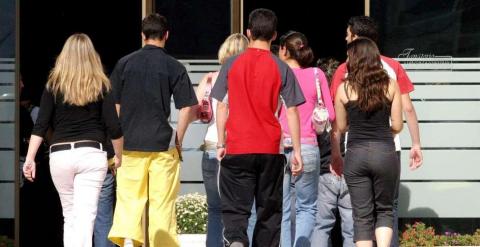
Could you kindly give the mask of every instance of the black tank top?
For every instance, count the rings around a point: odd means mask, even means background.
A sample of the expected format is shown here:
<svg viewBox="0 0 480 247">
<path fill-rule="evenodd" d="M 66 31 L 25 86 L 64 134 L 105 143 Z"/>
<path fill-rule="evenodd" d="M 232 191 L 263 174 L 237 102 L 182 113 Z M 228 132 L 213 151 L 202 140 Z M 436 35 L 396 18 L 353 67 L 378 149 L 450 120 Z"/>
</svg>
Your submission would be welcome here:
<svg viewBox="0 0 480 247">
<path fill-rule="evenodd" d="M 390 125 L 391 103 L 376 111 L 368 112 L 363 111 L 359 108 L 356 100 L 353 101 L 349 99 L 348 103 L 345 105 L 348 117 L 349 126 L 347 146 L 349 144 L 369 141 L 390 143 L 393 145 L 394 143 Z M 349 97 L 347 92 L 347 99 Z"/>
</svg>

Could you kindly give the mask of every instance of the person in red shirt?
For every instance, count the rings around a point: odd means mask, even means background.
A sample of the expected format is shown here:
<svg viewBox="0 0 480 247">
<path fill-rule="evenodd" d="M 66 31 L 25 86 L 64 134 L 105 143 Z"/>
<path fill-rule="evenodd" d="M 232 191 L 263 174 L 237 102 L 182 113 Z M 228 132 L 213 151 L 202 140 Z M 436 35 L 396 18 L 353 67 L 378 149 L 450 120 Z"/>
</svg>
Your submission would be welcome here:
<svg viewBox="0 0 480 247">
<path fill-rule="evenodd" d="M 413 170 L 421 166 L 423 162 L 423 158 L 421 148 L 418 122 L 416 112 L 409 95 L 414 89 L 413 85 L 404 69 L 399 62 L 389 57 L 381 56 L 382 63 L 383 67 L 391 78 L 397 81 L 401 94 L 402 108 L 405 115 L 407 124 L 409 131 L 412 145 L 410 151 L 410 169 Z M 351 17 L 348 23 L 346 31 L 346 40 L 347 44 L 360 37 L 368 38 L 376 42 L 378 38 L 378 30 L 377 25 L 371 17 L 363 16 Z M 341 134 L 335 127 L 331 134 L 332 152 L 332 164 L 331 168 L 333 173 L 339 176 L 342 174 L 343 164 L 340 149 L 340 138 Z M 342 63 L 338 68 L 333 76 L 330 91 L 332 95 L 332 99 L 335 99 L 335 95 L 339 85 L 342 83 L 348 72 L 346 67 L 346 63 Z M 397 192 L 394 204 L 394 232 L 392 242 L 392 247 L 398 246 L 398 216 L 397 212 L 398 198 L 398 188 L 399 184 L 397 184 Z M 400 159 L 400 152 L 401 148 L 398 135 L 395 138 L 395 142 L 398 159 Z"/>
<path fill-rule="evenodd" d="M 221 68 L 211 94 L 218 101 L 217 112 L 217 128 L 218 132 L 217 157 L 221 162 L 219 177 L 219 185 L 222 208 L 222 217 L 224 225 L 224 238 L 227 246 L 235 247 L 248 246 L 247 226 L 254 199 L 257 213 L 257 220 L 253 235 L 252 246 L 278 246 L 280 239 L 280 228 L 282 216 L 282 187 L 286 160 L 285 155 L 280 153 L 282 132 L 278 117 L 278 112 L 281 106 L 280 95 L 286 107 L 288 123 L 294 148 L 291 167 L 292 175 L 297 176 L 302 172 L 303 165 L 300 153 L 300 130 L 297 106 L 305 102 L 304 96 L 292 70 L 277 57 L 270 52 L 271 43 L 276 37 L 277 18 L 271 10 L 257 9 L 250 13 L 247 33 L 250 43 L 246 51 L 225 61 Z"/>
</svg>

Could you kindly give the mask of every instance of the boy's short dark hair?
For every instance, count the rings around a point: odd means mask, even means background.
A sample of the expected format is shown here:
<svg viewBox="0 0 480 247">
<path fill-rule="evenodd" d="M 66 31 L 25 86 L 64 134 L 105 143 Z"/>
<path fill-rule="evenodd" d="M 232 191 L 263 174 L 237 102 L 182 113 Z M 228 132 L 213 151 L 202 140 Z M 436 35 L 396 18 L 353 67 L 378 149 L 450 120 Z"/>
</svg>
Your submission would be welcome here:
<svg viewBox="0 0 480 247">
<path fill-rule="evenodd" d="M 144 35 L 146 39 L 163 39 L 168 30 L 167 19 L 163 16 L 157 13 L 153 13 L 145 17 L 142 22 L 142 32 Z"/>
<path fill-rule="evenodd" d="M 366 16 L 354 16 L 356 17 L 351 17 L 348 22 L 348 26 L 352 35 L 355 35 L 368 38 L 372 40 L 377 43 L 378 41 L 378 26 L 376 22 L 375 22 L 373 18 Z"/>
<path fill-rule="evenodd" d="M 274 36 L 276 31 L 277 25 L 277 18 L 274 12 L 268 9 L 259 8 L 261 9 L 256 9 L 251 12 L 249 16 L 248 29 L 250 29 L 251 35 L 253 40 L 257 40 L 270 41 Z"/>
</svg>

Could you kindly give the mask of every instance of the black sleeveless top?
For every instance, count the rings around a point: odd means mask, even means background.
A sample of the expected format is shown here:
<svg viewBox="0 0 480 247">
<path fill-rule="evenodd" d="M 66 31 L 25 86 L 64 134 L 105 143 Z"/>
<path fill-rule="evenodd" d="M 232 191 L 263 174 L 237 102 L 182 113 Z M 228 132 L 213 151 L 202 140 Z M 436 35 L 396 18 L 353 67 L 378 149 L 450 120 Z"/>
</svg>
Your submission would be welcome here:
<svg viewBox="0 0 480 247">
<path fill-rule="evenodd" d="M 391 130 L 390 123 L 391 107 L 391 103 L 376 111 L 368 112 L 363 111 L 359 108 L 356 100 L 350 100 L 348 96 L 347 89 L 345 91 L 349 100 L 345 106 L 347 112 L 349 127 L 347 144 L 365 142 L 381 142 L 394 144 L 394 136 Z"/>
</svg>

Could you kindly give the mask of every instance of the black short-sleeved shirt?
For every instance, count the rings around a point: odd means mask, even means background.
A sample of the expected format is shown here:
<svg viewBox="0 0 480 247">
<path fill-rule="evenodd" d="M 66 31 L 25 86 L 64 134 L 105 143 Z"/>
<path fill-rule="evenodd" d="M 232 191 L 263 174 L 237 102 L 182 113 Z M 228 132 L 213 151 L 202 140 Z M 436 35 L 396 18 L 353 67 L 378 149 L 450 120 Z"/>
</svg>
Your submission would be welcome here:
<svg viewBox="0 0 480 247">
<path fill-rule="evenodd" d="M 168 150 L 172 136 L 173 130 L 168 121 L 170 114 L 170 103 L 172 95 L 177 109 L 198 104 L 192 85 L 185 67 L 179 62 L 167 54 L 165 49 L 151 45 L 146 45 L 141 49 L 121 58 L 115 67 L 110 79 L 112 83 L 117 105 L 121 104 L 120 119 L 124 136 L 124 149 L 131 151 L 160 152 Z"/>
<path fill-rule="evenodd" d="M 84 140 L 92 140 L 105 143 L 107 133 L 113 140 L 122 137 L 122 132 L 114 104 L 114 98 L 111 92 L 106 92 L 95 102 L 91 102 L 83 106 L 78 106 L 65 103 L 62 95 L 60 94 L 55 97 L 49 90 L 45 89 L 42 96 L 39 113 L 32 134 L 37 136 L 44 137 L 49 127 L 53 128 L 52 144 L 64 142 L 70 142 Z"/>
</svg>

